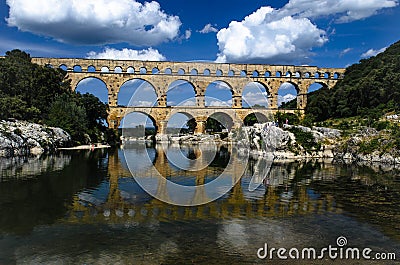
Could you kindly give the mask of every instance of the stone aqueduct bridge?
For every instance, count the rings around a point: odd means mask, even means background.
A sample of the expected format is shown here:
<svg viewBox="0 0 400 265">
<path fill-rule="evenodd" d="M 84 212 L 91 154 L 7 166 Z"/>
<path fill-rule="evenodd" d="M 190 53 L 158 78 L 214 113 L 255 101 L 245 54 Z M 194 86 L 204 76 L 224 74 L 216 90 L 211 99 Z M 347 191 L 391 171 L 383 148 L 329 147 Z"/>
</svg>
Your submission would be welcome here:
<svg viewBox="0 0 400 265">
<path fill-rule="evenodd" d="M 132 111 L 147 114 L 157 128 L 157 134 L 166 134 L 166 126 L 170 117 L 176 113 L 181 113 L 196 119 L 197 125 L 195 133 L 200 134 L 205 132 L 205 123 L 208 117 L 216 113 L 225 113 L 231 118 L 234 126 L 240 126 L 247 115 L 254 113 L 259 117 L 266 117 L 278 111 L 278 90 L 283 83 L 293 84 L 297 92 L 297 111 L 303 114 L 307 103 L 307 94 L 310 85 L 317 83 L 329 88 L 333 87 L 339 79 L 343 78 L 345 69 L 337 68 L 320 68 L 312 66 L 265 65 L 259 64 L 225 64 L 194 62 L 160 62 L 129 60 L 70 59 L 50 58 L 32 58 L 32 62 L 42 65 L 46 65 L 54 67 L 60 67 L 68 71 L 66 78 L 71 80 L 72 89 L 75 89 L 81 80 L 91 77 L 96 78 L 104 82 L 108 90 L 108 98 L 109 110 L 108 123 L 111 128 L 118 128 L 123 117 Z M 118 106 L 118 94 L 122 85 L 126 82 L 135 79 L 145 80 L 153 86 L 157 97 L 157 107 L 126 107 Z M 170 85 L 177 80 L 186 81 L 192 85 L 195 91 L 196 105 L 188 107 L 176 106 L 167 107 L 167 91 Z M 232 93 L 232 107 L 213 107 L 205 106 L 205 95 L 208 85 L 216 81 L 223 82 L 228 85 Z M 242 103 L 243 90 L 251 81 L 262 85 L 268 93 L 268 109 L 257 109 L 243 108 Z"/>
</svg>

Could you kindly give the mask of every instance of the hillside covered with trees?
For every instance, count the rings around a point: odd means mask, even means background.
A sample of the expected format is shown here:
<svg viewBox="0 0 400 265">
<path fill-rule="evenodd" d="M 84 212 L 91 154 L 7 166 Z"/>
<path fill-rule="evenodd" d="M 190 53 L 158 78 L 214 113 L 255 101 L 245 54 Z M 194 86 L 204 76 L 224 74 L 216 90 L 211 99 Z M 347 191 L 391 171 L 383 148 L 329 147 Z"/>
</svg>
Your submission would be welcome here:
<svg viewBox="0 0 400 265">
<path fill-rule="evenodd" d="M 55 127 L 59 127 L 67 131 L 71 136 L 74 144 L 81 144 L 90 142 L 111 141 L 114 137 L 114 133 L 108 130 L 103 123 L 107 116 L 107 105 L 103 103 L 96 97 L 90 94 L 82 94 L 71 91 L 70 84 L 65 78 L 66 72 L 61 69 L 56 69 L 40 66 L 31 62 L 30 55 L 20 50 L 14 50 L 6 53 L 5 57 L 0 59 L 0 119 L 11 119 L 24 120 Z"/>
<path fill-rule="evenodd" d="M 337 83 L 332 92 L 324 88 L 309 94 L 306 115 L 314 121 L 323 121 L 330 118 L 343 118 L 356 116 L 377 119 L 386 113 L 400 111 L 400 41 L 387 48 L 386 51 L 368 59 L 362 59 L 359 63 L 352 65 L 346 69 L 345 78 Z"/>
</svg>

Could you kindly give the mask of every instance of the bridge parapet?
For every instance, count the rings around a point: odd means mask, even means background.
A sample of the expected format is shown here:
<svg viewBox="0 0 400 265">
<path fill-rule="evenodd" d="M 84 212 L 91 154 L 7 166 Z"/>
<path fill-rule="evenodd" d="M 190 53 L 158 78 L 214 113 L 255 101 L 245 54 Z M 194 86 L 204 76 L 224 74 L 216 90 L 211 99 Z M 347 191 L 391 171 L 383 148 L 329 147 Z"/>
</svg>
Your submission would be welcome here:
<svg viewBox="0 0 400 265">
<path fill-rule="evenodd" d="M 237 64 L 223 63 L 201 62 L 181 62 L 159 61 L 120 60 L 92 59 L 64 58 L 32 58 L 32 62 L 42 65 L 50 65 L 54 67 L 65 66 L 65 70 L 73 72 L 75 67 L 75 71 L 88 72 L 120 73 L 137 74 L 150 74 L 185 75 L 216 76 L 239 77 L 282 77 L 305 78 L 340 79 L 344 77 L 344 68 L 320 68 L 316 66 L 275 65 L 261 64 Z"/>
</svg>

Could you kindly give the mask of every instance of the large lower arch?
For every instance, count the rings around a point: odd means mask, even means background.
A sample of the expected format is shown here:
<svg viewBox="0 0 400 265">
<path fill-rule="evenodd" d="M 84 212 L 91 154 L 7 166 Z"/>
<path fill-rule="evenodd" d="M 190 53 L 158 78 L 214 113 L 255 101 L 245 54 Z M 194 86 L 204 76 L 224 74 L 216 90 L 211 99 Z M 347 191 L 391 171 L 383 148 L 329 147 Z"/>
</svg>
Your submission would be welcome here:
<svg viewBox="0 0 400 265">
<path fill-rule="evenodd" d="M 176 112 L 169 116 L 166 130 L 168 135 L 169 134 L 193 134 L 196 128 L 196 122 L 194 117 L 190 113 L 184 112 Z"/>
<path fill-rule="evenodd" d="M 233 90 L 231 86 L 227 83 L 223 81 L 214 81 L 207 86 L 205 93 L 205 106 L 214 107 L 232 107 Z"/>
<path fill-rule="evenodd" d="M 231 131 L 234 125 L 234 119 L 228 114 L 224 112 L 215 112 L 207 118 L 206 125 L 206 132 L 212 132 L 210 133 L 217 132 L 226 132 Z"/>
<path fill-rule="evenodd" d="M 122 131 L 122 136 L 125 138 L 134 137 L 136 138 L 145 137 L 156 134 L 158 129 L 158 125 L 155 118 L 150 114 L 144 112 L 138 111 L 132 111 L 126 113 L 123 117 L 121 121 L 118 129 Z"/>
<path fill-rule="evenodd" d="M 242 95 L 242 106 L 245 108 L 267 108 L 269 107 L 269 103 L 268 96 L 269 98 L 268 88 L 263 84 L 259 82 L 250 82 L 243 88 Z"/>
<path fill-rule="evenodd" d="M 78 82 L 73 90 L 76 92 L 83 94 L 88 93 L 92 94 L 98 98 L 103 102 L 103 103 L 108 104 L 109 101 L 107 85 L 106 84 L 103 80 L 97 77 L 88 76 L 78 81 Z"/>
<path fill-rule="evenodd" d="M 117 100 L 119 106 L 136 107 L 150 107 L 157 106 L 158 104 L 156 91 L 153 85 L 149 82 L 145 80 L 141 79 L 132 79 L 125 81 L 119 90 L 118 97 L 118 102 Z"/>
<path fill-rule="evenodd" d="M 244 125 L 247 126 L 252 126 L 257 123 L 264 123 L 273 121 L 273 115 L 271 114 L 265 114 L 261 112 L 255 111 L 254 111 L 245 116 L 245 117 L 243 120 Z"/>
<path fill-rule="evenodd" d="M 196 106 L 196 94 L 194 86 L 191 82 L 190 82 L 186 80 L 180 79 L 171 83 L 168 88 L 166 93 L 167 101 L 167 106 Z"/>
</svg>

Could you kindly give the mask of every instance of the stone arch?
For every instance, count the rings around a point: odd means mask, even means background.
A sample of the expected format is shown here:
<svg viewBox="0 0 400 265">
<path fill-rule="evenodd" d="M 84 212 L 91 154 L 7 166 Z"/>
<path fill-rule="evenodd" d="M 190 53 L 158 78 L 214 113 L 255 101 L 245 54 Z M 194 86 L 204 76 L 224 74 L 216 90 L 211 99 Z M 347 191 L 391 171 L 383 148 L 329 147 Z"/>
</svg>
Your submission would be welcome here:
<svg viewBox="0 0 400 265">
<path fill-rule="evenodd" d="M 205 90 L 205 106 L 227 106 L 231 107 L 234 93 L 234 91 L 230 84 L 224 81 L 218 80 L 217 80 L 208 84 Z M 229 91 L 229 93 L 226 92 Z"/>
<path fill-rule="evenodd" d="M 160 70 L 156 67 L 155 66 L 152 70 L 152 74 L 159 74 L 160 72 Z"/>
<path fill-rule="evenodd" d="M 190 113 L 186 111 L 175 111 L 177 112 L 172 112 L 168 115 L 167 120 L 168 120 L 166 128 L 166 132 L 167 134 L 188 133 L 193 133 L 195 128 L 190 128 L 187 124 L 191 119 L 195 119 L 195 117 Z M 192 129 L 193 131 L 189 130 Z"/>
<path fill-rule="evenodd" d="M 186 106 L 196 106 L 196 91 L 195 86 L 193 83 L 186 79 L 177 79 L 168 85 L 168 87 L 166 91 L 166 94 L 167 106 L 175 106 L 179 105 Z"/>
<path fill-rule="evenodd" d="M 182 68 L 178 69 L 178 73 L 177 71 L 178 75 L 185 75 L 185 70 Z"/>
<path fill-rule="evenodd" d="M 211 73 L 209 69 L 205 69 L 203 73 L 204 76 L 210 76 Z"/>
<path fill-rule="evenodd" d="M 132 110 L 128 109 L 128 110 L 123 112 L 119 120 L 118 128 L 122 128 L 122 132 L 125 137 L 129 136 L 130 133 L 136 134 L 135 137 L 142 137 L 146 136 L 146 127 L 153 126 L 154 130 L 152 134 L 156 134 L 160 125 L 152 114 L 142 111 L 136 110 Z M 132 132 L 130 132 L 133 128 L 138 128 Z"/>
<path fill-rule="evenodd" d="M 159 96 L 155 87 L 152 83 L 142 78 L 131 78 L 124 81 L 120 87 L 118 93 L 117 98 L 117 102 L 119 106 L 128 106 L 132 107 L 133 106 L 150 107 L 157 106 L 159 102 L 157 100 Z"/>
<path fill-rule="evenodd" d="M 266 71 L 264 74 L 264 77 L 271 77 L 271 72 L 270 71 Z"/>
<path fill-rule="evenodd" d="M 241 96 L 242 98 L 242 103 L 243 107 L 248 107 L 250 108 L 256 106 L 256 107 L 261 106 L 263 106 L 267 108 L 269 105 L 269 101 L 268 97 L 270 96 L 270 93 L 268 88 L 264 83 L 257 81 L 253 82 L 251 82 L 247 83 L 245 87 L 242 90 Z"/>
<path fill-rule="evenodd" d="M 76 83 L 73 87 L 71 83 L 72 90 L 83 94 L 88 93 L 95 95 L 97 97 L 103 102 L 107 104 L 109 103 L 109 94 L 107 84 L 104 80 L 97 76 L 87 76 L 83 78 L 78 80 L 77 81 Z M 105 89 L 101 89 L 102 86 Z"/>
<path fill-rule="evenodd" d="M 228 72 L 228 76 L 232 77 L 233 75 L 234 77 L 235 73 L 233 70 L 229 70 Z"/>
<path fill-rule="evenodd" d="M 135 71 L 134 67 L 130 66 L 129 66 L 126 71 L 127 73 L 131 74 L 135 73 Z"/>
<path fill-rule="evenodd" d="M 164 72 L 164 73 L 168 75 L 172 75 L 172 69 L 170 68 L 166 68 Z"/>
<path fill-rule="evenodd" d="M 193 68 L 190 73 L 192 75 L 198 75 L 198 70 L 194 68 Z"/>
<path fill-rule="evenodd" d="M 227 112 L 225 112 L 217 111 L 208 116 L 206 122 L 206 132 L 223 132 L 225 128 L 227 131 L 231 131 L 234 126 L 235 121 L 235 117 L 232 117 L 231 113 Z M 211 131 L 210 127 L 218 127 Z M 214 126 L 212 125 L 217 125 L 218 124 L 221 126 Z"/>
<path fill-rule="evenodd" d="M 59 68 L 65 71 L 68 71 L 68 66 L 66 64 L 62 64 L 58 66 L 60 67 Z"/>
<path fill-rule="evenodd" d="M 222 70 L 218 69 L 216 72 L 216 76 L 222 76 L 223 74 Z"/>
<path fill-rule="evenodd" d="M 107 88 L 107 84 L 106 80 L 105 80 L 98 75 L 88 75 L 81 78 L 72 78 L 71 83 L 71 88 L 74 92 L 75 91 L 79 83 L 85 80 L 93 78 L 101 81 Z"/>
<path fill-rule="evenodd" d="M 109 68 L 110 67 L 105 66 L 101 67 L 101 72 L 104 73 L 109 73 L 110 72 Z"/>
<path fill-rule="evenodd" d="M 113 71 L 115 73 L 122 73 L 123 71 L 121 66 L 116 66 Z"/>
<path fill-rule="evenodd" d="M 96 67 L 92 65 L 89 65 L 87 69 L 87 72 L 96 72 Z"/>
<path fill-rule="evenodd" d="M 147 70 L 146 67 L 140 67 L 139 72 L 141 74 L 147 74 Z"/>
<path fill-rule="evenodd" d="M 79 65 L 75 65 L 73 68 L 73 72 L 82 72 L 82 67 Z"/>
<path fill-rule="evenodd" d="M 252 73 L 252 77 L 258 77 L 259 76 L 259 72 L 256 70 L 255 69 Z"/>
<path fill-rule="evenodd" d="M 259 111 L 253 111 L 249 113 L 243 118 L 243 122 L 245 126 L 251 126 L 255 124 L 256 123 L 264 123 L 269 121 L 273 121 L 272 113 L 271 115 L 267 115 Z"/>
<path fill-rule="evenodd" d="M 310 93 L 318 90 L 322 88 L 329 88 L 327 84 L 325 82 L 321 81 L 317 81 L 310 83 L 310 84 L 307 89 L 307 93 Z"/>
</svg>

